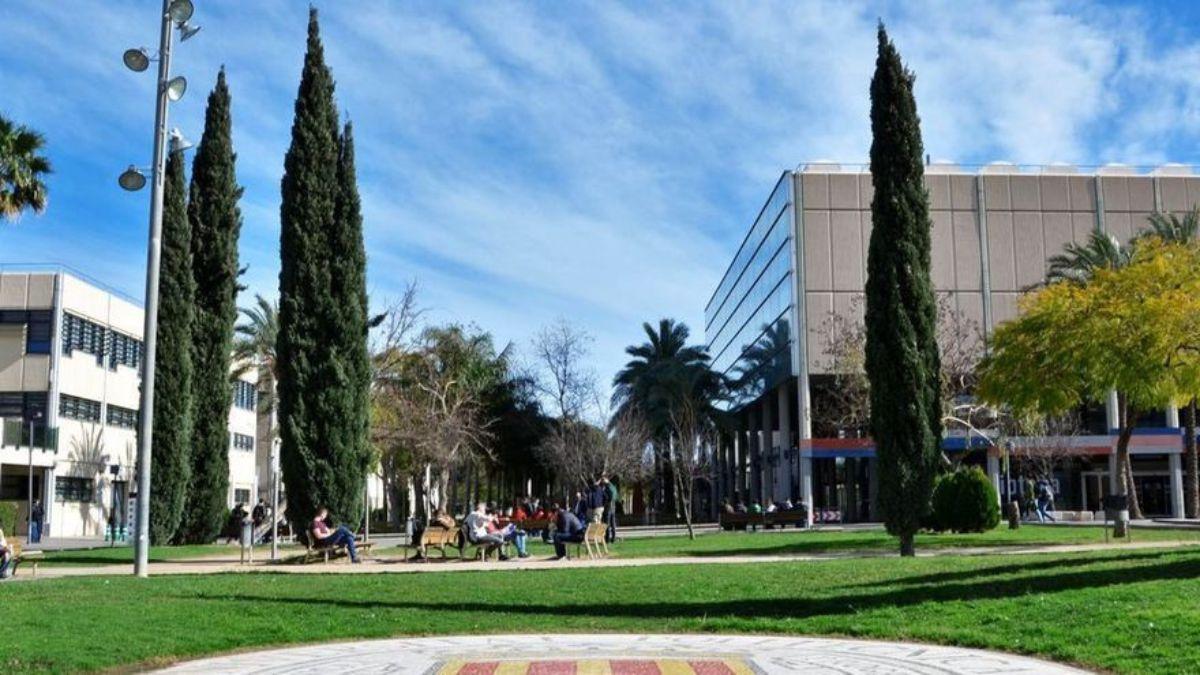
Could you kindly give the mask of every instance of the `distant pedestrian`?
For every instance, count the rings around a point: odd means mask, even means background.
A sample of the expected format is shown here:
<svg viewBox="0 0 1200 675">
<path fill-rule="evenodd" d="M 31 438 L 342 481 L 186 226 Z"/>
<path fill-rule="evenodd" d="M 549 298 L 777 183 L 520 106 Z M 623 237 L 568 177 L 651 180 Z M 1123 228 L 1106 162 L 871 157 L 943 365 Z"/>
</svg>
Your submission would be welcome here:
<svg viewBox="0 0 1200 675">
<path fill-rule="evenodd" d="M 29 529 L 28 542 L 32 544 L 40 542 L 42 534 L 44 519 L 45 515 L 43 507 L 39 500 L 34 500 L 28 521 Z"/>
<path fill-rule="evenodd" d="M 1039 482 L 1037 496 L 1037 511 L 1039 522 L 1045 523 L 1048 520 L 1054 523 L 1055 519 L 1049 510 L 1053 503 L 1053 490 L 1049 480 L 1043 480 Z"/>
<path fill-rule="evenodd" d="M 603 476 L 602 480 L 605 486 L 608 497 L 605 507 L 605 517 L 607 527 L 605 537 L 607 543 L 614 543 L 616 539 L 617 523 L 617 506 L 620 501 L 620 494 L 615 484 L 611 482 L 607 476 Z"/>
</svg>

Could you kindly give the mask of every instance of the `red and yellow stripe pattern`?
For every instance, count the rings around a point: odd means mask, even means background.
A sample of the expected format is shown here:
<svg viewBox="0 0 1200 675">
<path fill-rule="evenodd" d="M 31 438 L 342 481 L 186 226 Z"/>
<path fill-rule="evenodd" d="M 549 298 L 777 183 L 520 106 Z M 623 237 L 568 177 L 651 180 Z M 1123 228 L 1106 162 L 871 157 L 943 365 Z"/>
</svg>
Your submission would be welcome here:
<svg viewBox="0 0 1200 675">
<path fill-rule="evenodd" d="M 741 658 L 707 658 L 693 659 L 671 658 L 647 658 L 643 659 L 599 659 L 501 660 L 490 661 L 480 660 L 455 660 L 446 662 L 434 671 L 439 675 L 754 675 L 757 671 Z"/>
</svg>

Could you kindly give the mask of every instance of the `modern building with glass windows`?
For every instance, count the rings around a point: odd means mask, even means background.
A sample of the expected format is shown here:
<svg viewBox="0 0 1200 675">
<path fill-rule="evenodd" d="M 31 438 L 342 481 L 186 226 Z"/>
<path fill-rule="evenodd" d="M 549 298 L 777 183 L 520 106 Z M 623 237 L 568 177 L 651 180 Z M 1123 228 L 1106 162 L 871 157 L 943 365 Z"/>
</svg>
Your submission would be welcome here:
<svg viewBox="0 0 1200 675">
<path fill-rule="evenodd" d="M 121 526 L 128 524 L 130 489 L 135 482 L 136 434 L 139 407 L 143 314 L 140 304 L 77 273 L 61 268 L 32 268 L 0 266 L 0 419 L 4 420 L 0 448 L 0 500 L 15 502 L 20 510 L 18 534 L 24 533 L 26 507 L 30 494 L 43 502 L 46 514 L 45 537 L 104 537 L 110 516 Z M 256 371 L 251 367 L 235 383 L 229 418 L 230 487 L 227 503 L 248 502 L 257 495 L 259 479 L 256 464 L 258 427 Z"/>
<path fill-rule="evenodd" d="M 871 219 L 872 185 L 867 167 L 816 163 L 782 174 L 705 307 L 705 337 L 715 367 L 736 383 L 730 409 L 735 425 L 717 450 L 716 497 L 754 501 L 802 501 L 818 517 L 849 522 L 875 519 L 876 476 L 873 444 L 862 427 L 842 425 L 837 414 L 827 414 L 838 399 L 826 327 L 832 322 L 861 326 Z M 999 163 L 973 169 L 938 163 L 925 167 L 932 219 L 932 277 L 942 305 L 977 326 L 982 348 L 996 325 L 1016 316 L 1020 293 L 1044 280 L 1049 259 L 1070 242 L 1084 243 L 1095 230 L 1128 243 L 1154 211 L 1183 212 L 1200 202 L 1200 179 L 1187 166 L 1169 165 L 1145 172 L 1114 164 L 1087 173 L 1070 166 L 1021 167 Z M 1071 451 L 1053 477 L 1058 489 L 1057 509 L 1080 519 L 1091 518 L 1104 495 L 1115 491 L 1116 405 L 1111 400 L 1080 409 L 1081 433 L 1061 440 Z M 1134 476 L 1146 515 L 1182 516 L 1182 439 L 1176 410 L 1144 416 L 1132 444 Z M 1002 492 L 999 451 L 987 439 L 950 428 L 943 444 L 948 453 L 966 453 L 966 460 L 985 465 Z"/>
</svg>

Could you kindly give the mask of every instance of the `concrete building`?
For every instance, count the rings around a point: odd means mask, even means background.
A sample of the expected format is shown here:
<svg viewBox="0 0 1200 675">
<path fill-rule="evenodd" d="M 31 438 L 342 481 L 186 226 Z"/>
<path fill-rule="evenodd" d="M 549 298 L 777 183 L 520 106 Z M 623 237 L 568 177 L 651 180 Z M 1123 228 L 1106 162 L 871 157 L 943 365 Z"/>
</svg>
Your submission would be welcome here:
<svg viewBox="0 0 1200 675">
<path fill-rule="evenodd" d="M 837 404 L 828 335 L 821 328 L 837 321 L 861 326 L 871 219 L 872 184 L 867 167 L 816 163 L 782 174 L 705 308 L 705 336 L 715 367 L 740 383 L 732 409 L 739 427 L 718 448 L 717 496 L 759 501 L 793 499 L 815 506 L 816 514 L 848 522 L 874 518 L 876 476 L 873 444 L 862 429 L 837 424 L 836 415 L 813 416 Z M 1048 260 L 1070 242 L 1083 242 L 1096 230 L 1129 242 L 1154 211 L 1181 212 L 1200 202 L 1200 178 L 1184 166 L 1168 165 L 1147 173 L 1115 164 L 1085 173 L 1071 166 L 1021 167 L 1000 163 L 974 169 L 935 163 L 925 169 L 932 210 L 932 277 L 944 305 L 978 326 L 983 345 L 995 326 L 1015 316 L 1021 291 L 1044 280 Z M 1115 403 L 1103 402 L 1081 408 L 1082 432 L 1060 441 L 1070 447 L 1068 467 L 1055 472 L 1059 509 L 1087 517 L 1100 508 L 1100 497 L 1115 490 Z M 1181 434 L 1176 410 L 1143 417 L 1133 444 L 1135 479 L 1146 515 L 1182 516 Z M 987 468 L 1000 488 L 1000 451 L 981 438 L 950 430 L 943 447 Z"/>
<path fill-rule="evenodd" d="M 18 533 L 22 534 L 29 491 L 46 506 L 46 537 L 103 537 L 111 514 L 122 526 L 131 522 L 130 496 L 134 486 L 142 340 L 143 310 L 137 302 L 75 272 L 59 268 L 27 268 L 0 266 L 0 413 L 4 430 L 0 453 L 0 501 L 16 501 L 21 511 Z M 257 372 L 250 368 L 235 384 L 229 418 L 230 485 L 227 503 L 248 502 L 256 495 L 259 479 L 255 461 L 258 449 Z"/>
</svg>

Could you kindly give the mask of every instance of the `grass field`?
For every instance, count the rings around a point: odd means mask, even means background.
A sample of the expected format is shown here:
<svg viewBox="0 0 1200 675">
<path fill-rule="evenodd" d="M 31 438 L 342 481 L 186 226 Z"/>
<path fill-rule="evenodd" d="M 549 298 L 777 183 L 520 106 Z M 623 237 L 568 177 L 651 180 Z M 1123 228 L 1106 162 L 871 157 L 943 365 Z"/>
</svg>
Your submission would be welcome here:
<svg viewBox="0 0 1200 675">
<path fill-rule="evenodd" d="M 40 564 L 50 566 L 95 566 L 133 563 L 134 551 L 132 546 L 110 547 L 46 552 Z M 151 546 L 149 557 L 151 563 L 161 563 L 209 557 L 238 557 L 240 550 L 237 546 L 215 544 L 211 545 Z M 255 546 L 255 560 L 269 559 L 270 545 Z M 293 545 L 279 547 L 285 554 L 299 549 Z"/>
<path fill-rule="evenodd" d="M 896 553 L 896 539 L 879 530 L 798 531 L 729 532 L 702 534 L 692 541 L 685 536 L 665 536 L 623 540 L 612 547 L 613 556 L 625 558 L 670 557 L 775 556 L 823 554 L 857 554 Z M 1023 525 L 1018 531 L 1001 528 L 982 534 L 922 534 L 917 537 L 917 550 L 1027 546 L 1039 546 L 1104 543 L 1104 533 L 1101 527 Z M 1200 543 L 1200 530 L 1154 529 L 1134 528 L 1132 541 L 1191 542 Z M 552 555 L 552 548 L 530 538 L 530 552 L 534 555 Z M 376 554 L 383 557 L 400 557 L 401 549 L 380 549 Z M 435 551 L 431 555 L 436 559 L 441 555 Z"/>
<path fill-rule="evenodd" d="M 1200 672 L 1200 550 L 1190 548 L 1029 555 L 838 559 L 826 561 L 693 566 L 365 575 L 230 574 L 203 576 L 167 576 L 141 580 L 128 577 L 88 577 L 0 585 L 4 630 L 0 632 L 0 671 L 78 671 L 145 665 L 244 648 L 292 643 L 402 635 L 568 631 L 737 632 L 844 635 L 935 642 L 1022 652 L 1119 672 L 1173 673 Z"/>
</svg>

